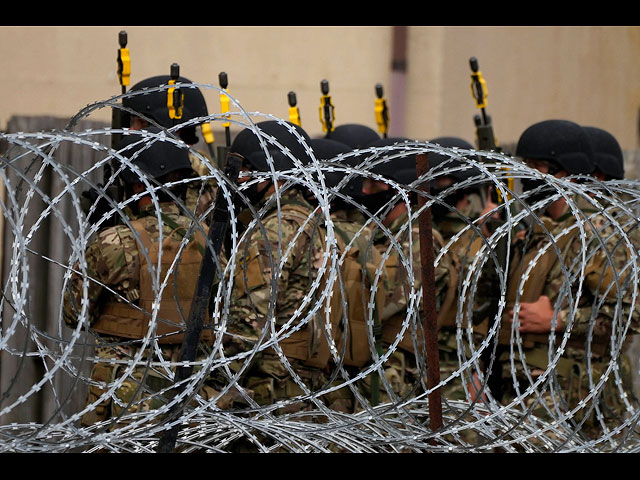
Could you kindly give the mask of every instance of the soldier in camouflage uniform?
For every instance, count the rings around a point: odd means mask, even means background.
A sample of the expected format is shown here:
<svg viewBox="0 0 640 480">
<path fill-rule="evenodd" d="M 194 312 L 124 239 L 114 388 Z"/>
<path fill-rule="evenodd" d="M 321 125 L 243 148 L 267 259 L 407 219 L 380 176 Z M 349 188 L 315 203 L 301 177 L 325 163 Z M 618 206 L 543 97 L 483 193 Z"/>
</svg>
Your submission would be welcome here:
<svg viewBox="0 0 640 480">
<path fill-rule="evenodd" d="M 324 310 L 318 302 L 324 286 L 323 280 L 329 273 L 321 274 L 326 238 L 319 227 L 323 221 L 304 197 L 303 187 L 270 178 L 270 160 L 278 173 L 293 168 L 295 163 L 273 142 L 277 142 L 304 164 L 308 161 L 307 152 L 300 142 L 310 139 L 301 128 L 287 122 L 265 121 L 256 124 L 267 145 L 266 152 L 260 144 L 256 133 L 248 128 L 240 132 L 233 141 L 229 154 L 240 156 L 246 173 L 264 173 L 259 183 L 242 173 L 239 182 L 247 185 L 241 192 L 258 213 L 259 218 L 254 221 L 251 214 L 248 219 L 241 243 L 236 247 L 235 275 L 224 345 L 226 355 L 233 355 L 257 349 L 242 384 L 253 391 L 255 400 L 261 405 L 278 404 L 278 414 L 315 408 L 313 394 L 327 385 L 326 367 L 329 356 L 328 344 L 324 336 Z M 272 328 L 280 338 L 276 343 L 272 336 Z M 272 342 L 271 347 L 262 347 L 266 342 Z M 316 305 L 320 306 L 319 311 L 311 312 Z M 246 204 L 237 210 L 248 209 Z M 300 396 L 297 401 L 288 400 Z"/>
<path fill-rule="evenodd" d="M 489 238 L 494 218 L 480 219 L 497 205 L 491 201 L 491 193 L 487 183 L 479 180 L 480 171 L 477 167 L 465 166 L 462 159 L 443 153 L 431 152 L 429 156 L 430 169 L 435 176 L 431 186 L 431 195 L 439 197 L 440 202 L 435 202 L 431 208 L 434 225 L 442 235 L 444 241 L 453 252 L 459 261 L 460 277 L 468 276 L 467 268 L 477 255 L 485 240 L 483 236 Z M 442 320 L 439 333 L 442 365 L 448 365 L 449 372 L 459 369 L 458 342 L 456 338 L 456 327 L 459 308 L 463 310 L 462 325 L 465 329 L 468 324 L 467 316 L 468 306 L 464 305 L 450 309 L 447 317 Z M 489 322 L 481 308 L 473 308 L 474 316 L 472 324 L 474 341 L 476 345 L 487 335 Z M 447 136 L 433 139 L 429 141 L 442 147 L 473 150 L 473 145 L 460 138 Z M 482 277 L 478 284 L 475 298 L 485 298 L 495 292 L 495 282 Z M 462 400 L 467 396 L 459 383 L 457 390 L 451 385 L 448 398 Z M 479 386 L 478 376 L 475 372 L 471 377 L 468 389 Z M 456 187 L 459 183 L 467 181 L 474 177 L 478 177 L 477 181 L 466 187 Z M 445 169 L 455 169 L 447 174 L 438 173 Z M 468 359 L 471 353 L 467 345 L 465 355 Z M 449 188 L 456 188 L 452 193 L 444 194 Z M 466 344 L 467 338 L 466 331 L 462 337 Z M 475 228 L 470 228 L 473 222 Z"/>
<path fill-rule="evenodd" d="M 411 225 L 408 224 L 409 212 L 407 204 L 401 200 L 396 200 L 393 207 L 385 214 L 386 206 L 396 192 L 388 183 L 373 177 L 363 179 L 363 203 L 371 215 L 378 215 L 389 234 L 376 225 L 374 232 L 374 242 L 384 260 L 386 300 L 381 318 L 382 328 L 382 340 L 385 350 L 394 343 L 409 312 L 409 301 L 412 288 L 417 294 L 421 289 L 421 275 L 419 229 L 416 217 Z M 381 400 L 397 400 L 423 391 L 423 361 L 418 363 L 413 339 L 417 338 L 421 359 L 424 355 L 424 344 L 421 340 L 423 334 L 421 326 L 422 311 L 420 305 L 413 304 L 417 321 L 410 323 L 401 340 L 384 367 L 387 382 L 381 382 Z M 439 324 L 450 308 L 455 308 L 458 268 L 457 257 L 450 251 L 442 255 L 435 266 L 435 291 Z M 402 185 L 407 185 L 416 179 L 416 161 L 413 153 L 409 155 L 374 165 L 371 172 L 393 180 Z M 434 256 L 436 260 L 444 245 L 443 237 L 433 228 Z M 372 143 L 371 148 L 403 143 L 401 138 L 388 138 Z M 407 266 L 402 263 L 411 257 L 413 277 L 411 284 L 405 273 Z M 442 374 L 441 380 L 447 377 L 447 365 L 441 365 Z M 391 242 L 392 238 L 397 240 L 400 250 Z M 391 391 L 384 386 L 388 381 Z"/>
<path fill-rule="evenodd" d="M 640 249 L 640 230 L 634 216 L 628 213 L 619 207 L 612 207 L 607 196 L 603 198 L 599 195 L 598 200 L 606 214 L 600 213 L 592 220 L 599 236 L 612 246 L 613 259 L 617 272 L 629 271 L 631 267 L 630 262 Z M 625 177 L 624 159 L 622 150 L 616 138 L 609 132 L 601 128 L 590 126 L 583 126 L 583 130 L 587 133 L 593 150 L 595 168 L 592 176 L 601 182 L 610 183 L 614 185 Z M 629 400 L 637 409 L 638 401 L 633 388 L 632 365 L 637 362 L 632 356 L 630 352 L 632 341 L 640 328 L 640 304 L 636 302 L 635 308 L 631 310 L 631 325 L 623 343 L 619 361 L 619 372 L 623 389 Z M 620 410 L 625 408 L 619 398 L 609 395 L 608 399 Z M 614 194 L 623 201 L 629 201 L 629 194 L 617 191 Z M 624 231 L 635 252 L 630 251 L 629 247 L 623 239 L 620 229 Z M 628 287 L 625 293 L 627 297 L 626 303 L 631 303 L 632 288 Z M 623 325 L 626 321 L 624 314 L 621 318 Z M 617 245 L 612 244 L 616 238 Z"/>
<path fill-rule="evenodd" d="M 611 360 L 610 347 L 613 320 L 616 313 L 616 300 L 619 292 L 622 311 L 630 312 L 633 307 L 624 291 L 627 275 L 621 272 L 617 288 L 606 290 L 613 283 L 614 271 L 620 262 L 609 263 L 604 247 L 615 256 L 626 255 L 623 249 L 614 250 L 615 236 L 604 238 L 606 245 L 600 245 L 596 224 L 584 223 L 585 237 L 580 236 L 576 214 L 571 210 L 563 197 L 544 205 L 544 213 L 534 225 L 530 234 L 514 245 L 507 290 L 507 306 L 500 337 L 501 343 L 508 345 L 512 322 L 517 318 L 522 339 L 522 354 L 518 352 L 515 359 L 516 372 L 511 372 L 508 358 L 503 355 L 503 374 L 508 390 L 503 402 L 508 403 L 517 395 L 522 395 L 525 405 L 535 407 L 534 412 L 544 418 L 551 419 L 579 405 L 585 398 Z M 594 169 L 593 150 L 583 129 L 571 121 L 551 120 L 532 125 L 521 135 L 516 152 L 533 168 L 557 178 L 591 173 Z M 596 404 L 610 420 L 619 421 L 617 407 L 607 403 L 614 384 L 613 375 L 589 406 L 581 408 L 574 417 L 574 421 L 585 421 L 581 431 L 591 436 L 598 430 L 593 412 L 585 419 L 589 409 Z M 547 383 L 541 376 L 547 368 L 550 354 L 554 356 L 566 328 L 571 328 L 571 335 Z M 539 189 L 531 202 L 548 198 L 556 191 L 539 180 L 523 180 L 525 193 Z M 553 331 L 555 335 L 553 351 L 549 352 L 549 337 Z M 582 213 L 593 218 L 597 211 L 584 209 Z M 536 390 L 526 391 L 536 381 L 540 381 Z M 516 385 L 511 380 L 512 374 L 517 379 Z M 566 406 L 557 403 L 560 397 Z M 519 309 L 513 309 L 517 301 Z"/>
<path fill-rule="evenodd" d="M 338 351 L 337 358 L 331 357 L 329 364 L 329 374 L 335 378 L 334 383 L 341 383 L 359 374 L 364 366 L 370 364 L 372 348 L 382 355 L 382 349 L 379 335 L 380 319 L 386 298 L 383 262 L 380 254 L 373 244 L 372 236 L 373 226 L 368 223 L 360 205 L 362 198 L 362 176 L 352 174 L 346 179 L 345 167 L 357 168 L 362 160 L 361 156 L 348 154 L 352 153 L 353 147 L 328 138 L 310 140 L 315 157 L 323 162 L 325 187 L 334 194 L 330 202 L 330 215 L 340 257 L 340 279 L 334 286 L 334 294 L 339 296 L 338 305 L 332 305 L 332 314 L 339 313 L 345 315 L 340 320 L 334 339 Z M 356 408 L 356 400 L 360 403 L 367 401 L 377 403 L 379 399 L 357 399 L 361 392 L 352 384 L 326 395 L 334 409 L 352 413 Z M 363 132 L 370 137 L 371 130 L 349 127 L 348 132 Z M 378 372 L 371 372 L 369 377 L 376 377 Z M 352 142 L 358 140 L 350 135 Z M 319 203 L 311 199 L 312 204 Z M 380 393 L 377 387 L 375 393 Z M 336 169 L 329 168 L 336 165 Z"/>
<path fill-rule="evenodd" d="M 86 272 L 77 266 L 65 292 L 63 314 L 66 324 L 74 329 L 81 320 L 96 336 L 96 362 L 92 371 L 87 403 L 88 410 L 81 420 L 85 426 L 101 421 L 110 421 L 111 429 L 132 419 L 131 415 L 159 407 L 170 397 L 171 375 L 182 342 L 185 320 L 188 314 L 200 266 L 206 230 L 184 214 L 164 188 L 156 191 L 160 203 L 154 204 L 149 194 L 143 195 L 133 208 L 136 212 L 129 224 L 110 227 L 100 231 L 86 249 Z M 178 148 L 167 142 L 154 142 L 150 148 L 131 145 L 140 139 L 138 135 L 123 137 L 122 150 L 152 183 L 176 181 L 193 174 L 186 149 Z M 136 194 L 144 194 L 146 188 L 137 173 L 128 169 L 121 173 L 128 198 Z M 205 329 L 202 339 L 203 356 L 212 340 L 212 331 Z M 200 392 L 206 400 L 217 392 L 206 384 Z M 154 284 L 154 271 L 161 283 L 169 276 L 161 295 Z M 173 194 L 184 200 L 185 186 L 172 188 Z M 162 271 L 157 271 L 158 254 L 162 251 Z M 158 306 L 157 316 L 153 317 L 153 304 Z M 163 242 L 159 244 L 161 230 Z"/>
<path fill-rule="evenodd" d="M 484 206 L 483 195 L 479 181 L 468 188 L 460 188 L 442 198 L 442 192 L 454 185 L 480 174 L 478 168 L 471 168 L 461 169 L 464 165 L 461 160 L 443 153 L 430 152 L 428 157 L 431 171 L 437 171 L 445 168 L 457 168 L 447 175 L 438 174 L 431 186 L 431 193 L 435 196 L 440 196 L 443 203 L 434 203 L 431 208 L 433 221 L 439 231 L 447 242 L 457 235 L 458 237 L 452 247 L 461 260 L 466 257 L 473 257 L 482 243 L 481 239 L 473 229 L 466 227 L 483 213 Z M 464 140 L 454 137 L 437 137 L 429 142 L 448 148 L 458 148 L 472 150 L 473 146 Z"/>
</svg>

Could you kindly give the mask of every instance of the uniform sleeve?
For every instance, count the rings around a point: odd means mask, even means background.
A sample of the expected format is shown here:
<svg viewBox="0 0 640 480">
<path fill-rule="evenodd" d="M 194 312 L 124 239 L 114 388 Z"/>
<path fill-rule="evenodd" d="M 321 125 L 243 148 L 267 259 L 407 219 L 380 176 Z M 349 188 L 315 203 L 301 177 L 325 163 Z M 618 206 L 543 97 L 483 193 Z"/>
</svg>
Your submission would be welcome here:
<svg viewBox="0 0 640 480">
<path fill-rule="evenodd" d="M 599 242 L 592 242 L 589 256 L 585 266 L 583 288 L 585 300 L 579 302 L 579 306 L 575 311 L 572 333 L 581 336 L 593 335 L 600 338 L 600 341 L 608 341 L 611 334 L 614 318 L 618 319 L 619 324 L 624 324 L 631 318 L 630 333 L 638 333 L 640 311 L 637 302 L 633 302 L 633 291 L 634 287 L 631 261 L 634 255 L 627 246 L 619 241 L 619 237 L 608 232 L 600 232 L 601 236 L 606 242 L 606 254 Z M 569 306 L 565 305 L 559 310 L 565 329 L 571 310 Z M 576 285 L 578 280 L 573 280 Z"/>
</svg>

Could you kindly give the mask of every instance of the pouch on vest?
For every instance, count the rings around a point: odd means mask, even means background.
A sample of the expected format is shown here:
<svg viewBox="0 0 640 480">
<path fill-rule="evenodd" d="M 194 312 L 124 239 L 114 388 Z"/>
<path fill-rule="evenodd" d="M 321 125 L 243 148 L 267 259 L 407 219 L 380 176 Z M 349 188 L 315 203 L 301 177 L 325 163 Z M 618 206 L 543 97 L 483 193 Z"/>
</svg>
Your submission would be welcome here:
<svg viewBox="0 0 640 480">
<path fill-rule="evenodd" d="M 363 238 L 359 245 L 353 244 L 344 255 L 349 239 L 346 233 L 335 226 L 337 242 L 342 261 L 340 268 L 340 278 L 334 286 L 333 295 L 337 297 L 333 303 L 331 314 L 337 317 L 340 326 L 334 338 L 338 351 L 342 353 L 346 335 L 346 346 L 342 360 L 344 365 L 362 367 L 372 359 L 368 330 L 367 320 L 370 314 L 369 305 L 369 299 L 377 268 L 381 265 L 382 257 L 375 247 L 368 248 L 368 242 Z M 380 316 L 385 304 L 386 293 L 380 280 L 378 281 L 374 301 L 374 311 L 371 312 L 374 325 L 374 340 L 381 336 Z M 344 312 L 346 316 L 347 324 L 342 320 Z M 347 308 L 343 312 L 343 301 Z M 342 292 L 338 282 L 342 282 Z"/>
</svg>

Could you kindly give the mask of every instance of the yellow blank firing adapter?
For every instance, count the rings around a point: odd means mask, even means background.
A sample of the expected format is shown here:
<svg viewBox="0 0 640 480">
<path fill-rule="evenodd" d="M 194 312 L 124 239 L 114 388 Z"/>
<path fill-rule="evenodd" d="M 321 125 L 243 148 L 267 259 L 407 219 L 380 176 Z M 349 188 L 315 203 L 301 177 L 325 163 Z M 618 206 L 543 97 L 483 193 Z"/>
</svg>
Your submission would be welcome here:
<svg viewBox="0 0 640 480">
<path fill-rule="evenodd" d="M 211 144 L 215 141 L 213 132 L 211 126 L 209 122 L 204 122 L 201 126 L 202 135 L 206 143 Z"/>
<path fill-rule="evenodd" d="M 472 94 L 476 101 L 477 108 L 486 108 L 487 104 L 486 97 L 487 99 L 488 93 L 486 83 L 478 67 L 478 63 L 476 58 L 472 57 L 470 60 L 470 65 L 473 73 L 471 75 L 472 80 L 471 85 L 471 90 Z"/>
<path fill-rule="evenodd" d="M 219 75 L 219 81 L 220 87 L 224 90 L 220 94 L 221 112 L 228 118 L 229 116 L 228 111 L 229 113 L 230 100 L 228 96 L 226 95 L 228 83 L 228 78 L 226 72 L 221 72 Z M 230 127 L 230 122 L 224 122 L 223 125 L 224 128 Z"/>
<path fill-rule="evenodd" d="M 117 64 L 118 62 L 118 73 L 120 84 L 124 87 L 130 85 L 130 73 L 131 75 L 130 56 L 129 50 L 130 49 L 126 48 L 127 42 L 127 32 L 122 30 L 119 34 L 119 40 L 120 48 L 118 51 Z"/>
<path fill-rule="evenodd" d="M 328 95 L 329 91 L 329 85 L 327 80 L 321 80 L 321 88 L 322 94 L 320 107 L 319 108 L 320 120 L 322 124 L 323 132 L 327 133 L 334 130 L 334 124 L 335 118 L 334 111 L 334 107 L 331 102 L 331 97 Z"/>
<path fill-rule="evenodd" d="M 169 112 L 169 117 L 172 119 L 182 119 L 182 111 L 184 95 L 179 88 L 172 87 L 168 89 L 167 98 L 167 105 Z M 168 83 L 170 85 L 175 85 L 179 77 L 179 65 L 175 63 L 171 65 L 170 71 L 171 77 Z"/>
<path fill-rule="evenodd" d="M 289 109 L 289 116 L 290 122 L 298 126 L 301 126 L 301 121 L 298 107 L 297 106 L 297 101 L 295 92 L 291 91 L 288 94 L 288 101 L 290 106 Z"/>
<path fill-rule="evenodd" d="M 384 136 L 387 136 L 389 118 L 387 105 L 386 101 L 383 97 L 383 88 L 381 84 L 377 84 L 375 88 L 377 97 L 375 101 L 375 107 L 374 107 L 376 123 L 377 123 L 379 132 Z"/>
</svg>

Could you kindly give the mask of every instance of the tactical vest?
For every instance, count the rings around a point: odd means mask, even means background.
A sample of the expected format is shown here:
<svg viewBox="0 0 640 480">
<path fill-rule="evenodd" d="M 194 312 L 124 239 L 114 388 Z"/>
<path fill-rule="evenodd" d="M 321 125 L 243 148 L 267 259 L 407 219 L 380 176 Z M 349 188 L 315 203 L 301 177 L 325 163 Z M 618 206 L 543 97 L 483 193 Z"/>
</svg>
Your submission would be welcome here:
<svg viewBox="0 0 640 480">
<path fill-rule="evenodd" d="M 379 254 L 374 247 L 370 251 L 374 256 L 367 260 L 366 256 L 367 248 L 361 244 L 352 246 L 342 260 L 340 267 L 340 276 L 334 280 L 331 295 L 323 300 L 323 305 L 306 326 L 279 341 L 279 346 L 287 357 L 299 360 L 306 366 L 324 368 L 332 357 L 325 331 L 326 313 L 328 308 L 332 341 L 340 356 L 343 352 L 342 346 L 345 340 L 345 324 L 343 320 L 343 301 L 346 306 L 346 347 L 342 360 L 344 365 L 361 367 L 371 360 L 371 352 L 368 340 L 367 327 L 368 310 L 363 303 L 363 281 L 365 285 L 365 293 L 369 292 L 378 264 Z M 316 236 L 321 240 L 322 250 L 326 250 L 325 236 L 326 230 L 318 225 L 318 221 L 309 220 L 309 206 L 285 199 L 280 203 L 287 206 L 287 218 L 296 222 L 300 228 L 306 223 L 305 230 L 310 239 Z M 246 266 L 247 287 L 251 288 L 252 278 L 261 278 L 259 262 L 255 252 L 250 254 Z M 338 253 L 341 256 L 350 240 L 342 230 L 335 228 Z M 378 310 L 384 304 L 385 292 L 380 281 L 375 299 L 374 323 L 376 323 Z M 329 263 L 317 290 L 318 296 L 325 291 L 330 274 Z M 245 282 L 242 271 L 236 274 L 236 286 L 242 289 Z"/>
<path fill-rule="evenodd" d="M 202 258 L 201 250 L 204 244 L 204 236 L 197 242 L 192 240 L 181 250 L 179 260 L 173 265 L 179 252 L 181 242 L 177 238 L 185 227 L 178 227 L 164 237 L 162 244 L 161 272 L 157 277 L 162 285 L 173 264 L 172 272 L 168 277 L 162 293 L 156 318 L 155 333 L 160 344 L 178 344 L 182 343 L 194 293 L 199 275 Z M 151 269 L 157 275 L 160 243 L 151 239 L 141 220 L 135 220 L 131 222 L 148 254 L 148 260 L 138 246 L 140 263 L 139 274 L 140 297 L 137 308 L 133 305 L 111 301 L 105 304 L 101 310 L 101 315 L 92 327 L 96 331 L 102 334 L 134 339 L 141 339 L 147 334 L 152 319 L 153 307 L 156 297 L 154 292 Z M 213 330 L 204 328 L 200 341 L 213 344 Z M 204 326 L 211 325 L 211 319 L 204 319 Z"/>
</svg>

